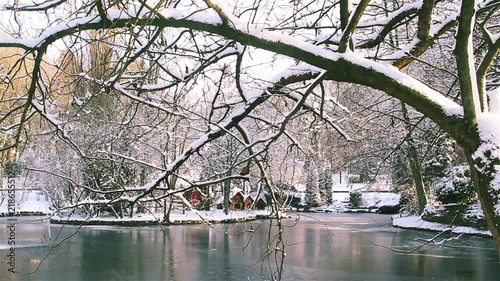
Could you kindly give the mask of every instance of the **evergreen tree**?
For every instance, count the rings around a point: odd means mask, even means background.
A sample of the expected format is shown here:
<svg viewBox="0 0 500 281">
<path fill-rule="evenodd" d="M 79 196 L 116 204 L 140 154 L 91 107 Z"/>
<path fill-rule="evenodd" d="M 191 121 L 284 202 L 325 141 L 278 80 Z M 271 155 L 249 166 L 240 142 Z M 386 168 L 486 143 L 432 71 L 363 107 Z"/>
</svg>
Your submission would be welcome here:
<svg viewBox="0 0 500 281">
<path fill-rule="evenodd" d="M 333 185 L 331 171 L 327 169 L 322 169 L 319 174 L 319 191 L 321 196 L 321 200 L 327 204 L 331 204 L 333 200 L 332 195 L 332 183 Z"/>
<path fill-rule="evenodd" d="M 314 207 L 318 206 L 320 203 L 319 192 L 317 182 L 317 178 L 315 166 L 313 161 L 308 157 L 305 162 L 304 165 L 304 173 L 306 177 L 306 195 L 305 200 L 307 205 Z"/>
<path fill-rule="evenodd" d="M 411 173 L 407 164 L 403 159 L 402 155 L 397 155 L 392 162 L 392 181 L 393 183 L 397 188 L 405 186 L 411 185 L 412 183 Z"/>
<path fill-rule="evenodd" d="M 472 202 L 475 197 L 475 193 L 473 189 L 472 181 L 470 177 L 470 168 L 466 165 L 460 165 L 449 168 L 444 171 L 445 176 L 441 178 L 435 183 L 434 188 L 434 192 L 437 198 L 437 200 L 444 204 L 457 203 L 463 203 L 467 204 Z"/>
<path fill-rule="evenodd" d="M 432 157 L 424 163 L 423 167 L 424 171 L 423 173 L 425 182 L 427 186 L 432 186 L 437 180 L 442 178 L 446 176 L 448 170 L 452 165 L 453 161 L 452 154 L 457 154 L 454 150 L 454 142 L 448 137 L 443 137 L 438 141 L 439 145 L 435 145 L 431 150 Z"/>
</svg>

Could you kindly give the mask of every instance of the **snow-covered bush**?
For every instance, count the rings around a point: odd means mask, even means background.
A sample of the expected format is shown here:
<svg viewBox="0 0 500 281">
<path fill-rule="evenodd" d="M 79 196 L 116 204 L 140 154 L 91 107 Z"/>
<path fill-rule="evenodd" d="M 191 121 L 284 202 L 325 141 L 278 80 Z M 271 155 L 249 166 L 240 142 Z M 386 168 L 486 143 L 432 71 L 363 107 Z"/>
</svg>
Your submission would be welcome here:
<svg viewBox="0 0 500 281">
<path fill-rule="evenodd" d="M 474 198 L 475 194 L 473 190 L 473 186 L 470 177 L 470 172 L 468 166 L 464 165 L 452 167 L 446 170 L 446 176 L 440 179 L 435 183 L 434 188 L 434 192 L 437 198 L 437 200 L 444 204 L 455 203 L 468 203 Z"/>
<path fill-rule="evenodd" d="M 362 204 L 362 194 L 360 190 L 353 190 L 355 191 L 351 191 L 349 195 L 349 203 L 350 207 L 355 208 L 360 207 Z"/>
<path fill-rule="evenodd" d="M 4 163 L 4 175 L 15 175 L 13 176 L 20 175 L 20 174 L 22 170 L 22 165 L 20 162 L 12 161 L 9 160 Z"/>
<path fill-rule="evenodd" d="M 453 155 L 457 154 L 454 150 L 455 142 L 450 139 L 444 134 L 439 140 L 439 145 L 434 146 L 430 153 L 431 157 L 423 163 L 423 169 L 422 174 L 424 178 L 425 183 L 428 184 L 433 182 L 437 179 L 445 177 L 448 171 L 448 169 L 452 166 L 453 160 L 452 154 Z"/>
<path fill-rule="evenodd" d="M 316 207 L 321 204 L 321 200 L 318 188 L 317 179 L 317 170 L 313 161 L 307 158 L 304 165 L 304 172 L 306 175 L 306 181 L 305 200 L 307 205 L 311 207 Z"/>
<path fill-rule="evenodd" d="M 332 175 L 331 177 L 332 171 L 327 169 L 326 169 L 319 171 L 319 182 L 318 187 L 321 199 L 324 203 L 331 204 L 333 199 L 332 196 Z"/>
<path fill-rule="evenodd" d="M 399 203 L 401 207 L 401 212 L 405 213 L 414 214 L 418 214 L 418 204 L 416 196 L 416 192 L 414 186 L 410 185 L 408 185 L 400 187 L 400 195 L 401 195 Z"/>
</svg>

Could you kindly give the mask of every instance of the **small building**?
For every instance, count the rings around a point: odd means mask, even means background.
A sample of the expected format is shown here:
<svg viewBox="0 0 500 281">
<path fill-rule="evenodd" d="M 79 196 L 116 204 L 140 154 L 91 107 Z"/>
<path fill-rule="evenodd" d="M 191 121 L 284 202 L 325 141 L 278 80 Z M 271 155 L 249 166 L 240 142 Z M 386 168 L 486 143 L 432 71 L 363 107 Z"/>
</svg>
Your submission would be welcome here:
<svg viewBox="0 0 500 281">
<path fill-rule="evenodd" d="M 267 203 L 266 199 L 262 196 L 260 196 L 255 200 L 257 201 L 253 204 L 255 204 L 255 208 L 259 210 L 263 210 L 267 207 Z"/>
<path fill-rule="evenodd" d="M 248 194 L 243 193 L 243 190 L 239 188 L 233 188 L 229 196 L 229 210 L 244 210 L 249 209 L 255 206 L 255 208 L 260 210 L 265 208 L 267 205 L 267 201 L 262 193 L 258 197 L 256 192 Z M 224 209 L 224 196 L 220 196 L 215 202 L 217 209 Z"/>
<path fill-rule="evenodd" d="M 192 207 L 199 210 L 210 210 L 211 201 L 201 190 L 197 189 L 192 189 L 190 190 L 189 190 L 184 193 L 184 197 L 188 200 Z M 185 208 L 186 207 L 183 203 L 183 207 Z"/>
<path fill-rule="evenodd" d="M 250 209 L 252 206 L 255 200 L 252 195 L 248 194 L 245 197 L 245 198 L 243 203 L 245 208 L 243 209 Z"/>
<path fill-rule="evenodd" d="M 236 187 L 231 190 L 231 191 L 229 195 L 229 209 L 232 210 L 244 210 L 244 202 L 245 196 L 243 193 L 242 189 Z M 224 196 L 220 196 L 215 202 L 217 209 L 223 209 L 224 207 Z"/>
<path fill-rule="evenodd" d="M 262 193 L 260 195 L 256 192 L 249 193 L 251 194 L 246 195 L 245 202 L 244 200 L 245 209 L 251 209 L 252 207 L 256 209 L 261 210 L 265 209 L 267 206 L 267 201 Z"/>
<path fill-rule="evenodd" d="M 230 197 L 230 209 L 233 210 L 244 210 L 245 208 L 244 200 L 245 196 L 241 190 L 239 190 L 235 192 L 231 192 Z"/>
<path fill-rule="evenodd" d="M 188 191 L 187 190 L 186 195 L 187 199 L 194 208 L 198 208 L 201 206 L 202 202 L 202 195 L 200 191 L 196 189 L 193 189 Z"/>
</svg>

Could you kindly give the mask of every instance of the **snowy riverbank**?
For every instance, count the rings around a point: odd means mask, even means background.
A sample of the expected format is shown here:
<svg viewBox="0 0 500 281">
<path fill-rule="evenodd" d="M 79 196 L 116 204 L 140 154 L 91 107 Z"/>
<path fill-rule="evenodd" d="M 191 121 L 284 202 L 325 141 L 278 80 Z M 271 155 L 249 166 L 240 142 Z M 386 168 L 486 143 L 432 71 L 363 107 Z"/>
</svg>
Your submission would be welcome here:
<svg viewBox="0 0 500 281">
<path fill-rule="evenodd" d="M 83 216 L 72 216 L 68 217 L 64 216 L 55 216 L 51 218 L 51 223 L 60 224 L 95 225 L 110 225 L 133 226 L 155 225 L 162 224 L 172 224 L 176 225 L 185 224 L 199 224 L 208 223 L 212 224 L 240 222 L 271 218 L 270 211 L 265 210 L 251 211 L 230 211 L 227 215 L 221 210 L 212 210 L 208 211 L 198 211 L 198 214 L 192 211 L 187 211 L 184 213 L 170 213 L 170 223 L 163 223 L 163 214 L 144 214 L 138 215 L 132 218 L 126 217 L 122 218 L 106 217 L 91 218 Z"/>
<path fill-rule="evenodd" d="M 459 226 L 455 226 L 451 227 L 448 225 L 432 222 L 425 221 L 419 216 L 407 216 L 393 215 L 392 220 L 393 226 L 401 228 L 410 229 L 422 230 L 439 231 L 444 231 L 449 229 L 452 233 L 461 234 L 469 234 L 488 237 L 492 236 L 490 231 L 486 230 L 482 230 L 471 227 Z"/>
</svg>

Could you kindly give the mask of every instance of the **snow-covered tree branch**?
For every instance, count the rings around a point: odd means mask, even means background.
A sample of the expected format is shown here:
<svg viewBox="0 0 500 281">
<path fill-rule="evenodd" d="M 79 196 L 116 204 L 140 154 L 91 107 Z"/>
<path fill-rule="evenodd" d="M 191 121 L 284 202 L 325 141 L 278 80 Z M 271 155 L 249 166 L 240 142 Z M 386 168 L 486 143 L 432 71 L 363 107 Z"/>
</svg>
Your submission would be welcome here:
<svg viewBox="0 0 500 281">
<path fill-rule="evenodd" d="M 95 202 L 135 202 L 168 194 L 204 183 L 213 184 L 237 179 L 236 171 L 255 162 L 263 181 L 271 188 L 271 178 L 264 170 L 265 154 L 279 138 L 295 139 L 289 128 L 294 120 L 307 120 L 308 116 L 324 119 L 336 132 L 350 139 L 340 123 L 343 118 L 335 119 L 329 115 L 339 104 L 324 85 L 330 81 L 358 85 L 387 94 L 410 106 L 434 122 L 462 147 L 469 161 L 472 177 L 497 248 L 500 253 L 500 151 L 498 69 L 500 3 L 496 0 L 472 1 L 392 1 L 391 6 L 384 0 L 360 1 L 263 1 L 243 3 L 236 1 L 153 1 L 129 0 L 109 2 L 97 0 L 80 2 L 50 1 L 39 4 L 8 3 L 0 13 L 20 18 L 34 14 L 42 20 L 26 25 L 7 20 L 0 39 L 0 48 L 18 51 L 16 61 L 0 71 L 2 94 L 1 128 L 9 133 L 1 136 L 9 140 L 2 149 L 20 148 L 29 144 L 30 135 L 42 136 L 46 128 L 52 128 L 51 135 L 62 138 L 65 149 L 78 152 L 75 157 L 83 166 L 92 167 L 78 185 L 101 189 L 122 190 L 123 194 L 112 198 L 94 198 Z M 210 145 L 221 139 L 236 139 L 238 143 L 215 178 L 201 172 Z M 165 192 L 160 186 L 173 178 L 192 183 Z M 415 73 L 411 67 L 418 63 L 425 63 L 432 68 L 428 73 Z M 429 77 L 438 73 L 447 77 L 442 88 Z M 237 139 L 241 124 L 249 132 L 243 141 Z M 98 176 L 106 170 L 118 172 L 111 178 Z M 22 85 L 14 84 L 21 76 L 29 82 Z M 147 174 L 139 178 L 139 169 Z M 100 160 L 110 165 L 98 166 Z"/>
</svg>

